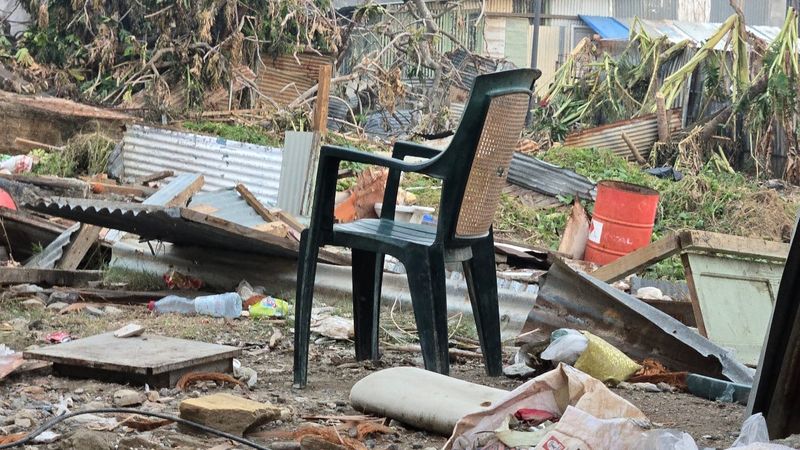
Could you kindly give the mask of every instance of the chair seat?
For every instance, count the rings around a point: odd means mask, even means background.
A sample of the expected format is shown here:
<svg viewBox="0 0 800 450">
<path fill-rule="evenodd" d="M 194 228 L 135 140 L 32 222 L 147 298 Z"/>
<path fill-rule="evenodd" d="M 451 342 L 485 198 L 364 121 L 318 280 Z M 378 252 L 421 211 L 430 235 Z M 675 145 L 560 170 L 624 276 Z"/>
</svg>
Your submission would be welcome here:
<svg viewBox="0 0 800 450">
<path fill-rule="evenodd" d="M 428 225 L 414 224 L 386 219 L 362 219 L 350 223 L 333 225 L 333 244 L 368 250 L 370 250 L 378 243 L 385 245 L 401 247 L 409 244 L 428 247 L 432 245 L 436 238 L 436 228 Z"/>
</svg>

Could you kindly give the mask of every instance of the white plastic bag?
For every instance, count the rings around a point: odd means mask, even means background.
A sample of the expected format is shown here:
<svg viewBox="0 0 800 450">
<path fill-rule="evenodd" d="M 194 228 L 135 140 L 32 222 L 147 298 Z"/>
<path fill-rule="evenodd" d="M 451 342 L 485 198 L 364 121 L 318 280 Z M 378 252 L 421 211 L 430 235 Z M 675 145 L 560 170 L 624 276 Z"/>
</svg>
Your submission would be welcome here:
<svg viewBox="0 0 800 450">
<path fill-rule="evenodd" d="M 32 168 L 35 163 L 34 159 L 30 156 L 26 155 L 17 155 L 0 162 L 0 171 L 4 171 L 13 174 L 19 174 L 31 172 Z"/>
<path fill-rule="evenodd" d="M 553 332 L 550 345 L 541 353 L 541 358 L 547 360 L 558 362 L 562 362 L 569 365 L 574 365 L 577 360 L 586 349 L 589 343 L 588 339 L 577 330 L 569 329 L 561 329 Z"/>
<path fill-rule="evenodd" d="M 733 443 L 732 448 L 741 447 L 756 443 L 769 443 L 769 435 L 765 419 L 761 413 L 757 413 L 745 420 L 742 426 L 739 436 Z"/>
<path fill-rule="evenodd" d="M 698 446 L 694 440 L 689 434 L 675 430 L 664 429 L 650 431 L 644 434 L 643 442 L 637 448 L 652 450 L 698 450 Z"/>
</svg>

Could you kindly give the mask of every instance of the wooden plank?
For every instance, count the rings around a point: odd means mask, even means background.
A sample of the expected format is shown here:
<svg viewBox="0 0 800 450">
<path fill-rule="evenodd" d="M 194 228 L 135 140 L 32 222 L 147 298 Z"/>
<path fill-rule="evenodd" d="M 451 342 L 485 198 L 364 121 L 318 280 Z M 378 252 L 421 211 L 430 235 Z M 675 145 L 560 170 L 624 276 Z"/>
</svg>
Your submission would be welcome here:
<svg viewBox="0 0 800 450">
<path fill-rule="evenodd" d="M 59 234 L 64 231 L 67 227 L 59 223 L 50 221 L 29 213 L 24 210 L 13 210 L 5 208 L 0 208 L 0 219 L 11 221 L 53 233 Z"/>
<path fill-rule="evenodd" d="M 153 195 L 157 190 L 148 187 L 127 185 L 120 185 L 112 183 L 98 182 L 91 182 L 91 189 L 93 193 L 102 194 L 114 194 L 132 197 L 140 197 L 144 198 Z"/>
<path fill-rule="evenodd" d="M 0 178 L 35 186 L 40 188 L 54 191 L 61 195 L 71 197 L 86 198 L 89 193 L 89 184 L 80 180 L 68 178 L 63 178 L 51 176 L 44 176 L 25 174 L 0 174 Z"/>
<path fill-rule="evenodd" d="M 135 373 L 162 373 L 199 363 L 237 356 L 242 352 L 239 348 L 149 334 L 123 339 L 117 338 L 110 332 L 30 351 L 24 352 L 24 359 L 34 359 L 63 364 L 91 366 L 100 369 L 129 371 Z"/>
<path fill-rule="evenodd" d="M 285 223 L 293 230 L 299 233 L 301 233 L 306 227 L 302 224 L 292 215 L 285 211 L 279 210 L 277 214 L 280 220 Z"/>
<path fill-rule="evenodd" d="M 312 124 L 312 130 L 318 132 L 322 135 L 326 134 L 327 128 L 330 88 L 332 72 L 332 65 L 326 64 L 319 67 L 318 86 Z"/>
<path fill-rule="evenodd" d="M 103 277 L 103 271 L 87 270 L 72 270 L 50 269 L 22 268 L 14 267 L 16 268 L 0 268 L 0 285 L 32 283 L 36 284 L 59 285 L 67 286 L 84 285 L 92 281 L 100 281 Z"/>
<path fill-rule="evenodd" d="M 186 206 L 191 197 L 202 189 L 204 182 L 204 177 L 199 174 L 181 174 L 168 184 L 146 199 L 143 204 L 169 207 L 173 207 L 177 206 L 181 207 Z"/>
<path fill-rule="evenodd" d="M 280 220 L 278 216 L 269 211 L 252 193 L 245 185 L 238 183 L 235 188 L 236 190 L 249 206 L 251 206 L 266 222 L 274 222 Z"/>
<path fill-rule="evenodd" d="M 248 238 L 257 240 L 289 250 L 293 251 L 297 251 L 297 245 L 292 241 L 283 238 L 279 238 L 269 233 L 228 221 L 221 218 L 202 213 L 188 208 L 180 208 L 180 214 L 182 218 L 188 221 L 212 226 L 216 228 Z"/>
<path fill-rule="evenodd" d="M 88 224 L 82 224 L 77 232 L 73 236 L 63 253 L 61 258 L 56 265 L 56 269 L 71 270 L 76 270 L 84 257 L 98 239 L 102 227 Z"/>
<path fill-rule="evenodd" d="M 61 146 L 55 146 L 19 137 L 16 137 L 14 143 L 17 148 L 27 148 L 31 150 L 39 148 L 54 151 L 63 151 L 65 147 Z"/>
<path fill-rule="evenodd" d="M 592 276 L 607 283 L 611 283 L 619 280 L 629 275 L 637 272 L 655 263 L 678 253 L 681 249 L 679 235 L 672 233 L 645 247 L 636 250 L 610 263 L 603 266 L 591 273 Z"/>
<path fill-rule="evenodd" d="M 693 230 L 688 230 L 680 233 L 680 244 L 683 251 L 700 251 L 718 254 L 725 254 L 743 257 L 779 261 L 785 261 L 788 255 L 789 244 L 759 239 L 746 238 L 724 234 Z"/>
<path fill-rule="evenodd" d="M 161 180 L 169 177 L 174 176 L 174 172 L 171 170 L 164 170 L 140 177 L 135 178 L 135 184 L 143 185 L 147 183 Z"/>
<path fill-rule="evenodd" d="M 640 152 L 637 148 L 635 144 L 628 135 L 628 134 L 622 131 L 621 136 L 622 138 L 630 150 L 632 154 L 636 160 L 640 165 L 646 165 L 646 160 L 642 156 Z"/>
</svg>

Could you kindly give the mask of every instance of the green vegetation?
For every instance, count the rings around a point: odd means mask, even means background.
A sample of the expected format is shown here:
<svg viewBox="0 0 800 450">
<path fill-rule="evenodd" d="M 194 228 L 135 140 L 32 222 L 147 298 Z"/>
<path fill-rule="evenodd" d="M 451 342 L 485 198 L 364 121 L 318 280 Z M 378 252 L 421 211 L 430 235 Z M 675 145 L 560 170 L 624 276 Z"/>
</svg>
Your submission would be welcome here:
<svg viewBox="0 0 800 450">
<path fill-rule="evenodd" d="M 639 167 L 605 150 L 556 147 L 540 155 L 541 159 L 571 169 L 595 182 L 602 180 L 615 180 L 638 184 L 658 190 L 661 195 L 652 240 L 657 240 L 669 232 L 684 229 L 694 229 L 776 241 L 787 241 L 798 205 L 794 200 L 781 197 L 776 191 L 763 188 L 741 175 L 718 170 L 711 162 L 696 175 L 688 174 L 680 181 L 660 179 L 647 174 Z M 564 206 L 542 209 L 527 208 L 517 197 L 503 195 L 494 227 L 498 235 L 553 249 L 557 248 L 570 211 L 570 199 L 562 199 Z M 649 276 L 673 279 L 685 278 L 679 258 L 670 258 L 650 268 Z M 593 204 L 585 204 L 587 211 L 592 212 Z"/>
<path fill-rule="evenodd" d="M 73 177 L 79 175 L 93 175 L 105 172 L 108 160 L 115 145 L 115 141 L 100 132 L 80 134 L 70 139 L 61 151 L 48 151 L 40 149 L 35 149 L 30 154 L 39 160 L 33 169 L 33 174 L 54 175 L 64 177 Z"/>
<path fill-rule="evenodd" d="M 191 131 L 218 136 L 225 139 L 272 147 L 283 148 L 283 140 L 278 136 L 269 132 L 261 126 L 245 125 L 236 125 L 218 122 L 202 121 L 187 121 L 182 123 L 183 127 Z"/>
<path fill-rule="evenodd" d="M 134 291 L 155 291 L 165 289 L 165 284 L 162 278 L 154 274 L 118 267 L 112 267 L 105 271 L 103 280 L 104 284 L 124 283 L 126 285 L 126 289 Z"/>
</svg>

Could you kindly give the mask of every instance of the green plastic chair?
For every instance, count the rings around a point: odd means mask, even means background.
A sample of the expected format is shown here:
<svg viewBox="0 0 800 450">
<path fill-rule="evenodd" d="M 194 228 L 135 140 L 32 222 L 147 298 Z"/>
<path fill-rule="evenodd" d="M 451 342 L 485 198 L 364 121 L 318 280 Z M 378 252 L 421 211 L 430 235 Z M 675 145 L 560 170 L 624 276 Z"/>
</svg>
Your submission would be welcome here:
<svg viewBox="0 0 800 450">
<path fill-rule="evenodd" d="M 323 146 L 320 155 L 310 227 L 302 232 L 298 265 L 295 324 L 294 381 L 296 388 L 307 384 L 309 336 L 313 293 L 319 248 L 325 244 L 352 248 L 353 291 L 356 359 L 379 359 L 378 342 L 379 316 L 384 255 L 389 254 L 400 260 L 406 269 L 425 369 L 445 374 L 449 372 L 445 262 L 462 262 L 487 373 L 494 377 L 502 374 L 502 359 L 492 223 L 513 153 L 523 129 L 534 82 L 541 75 L 538 70 L 520 69 L 478 76 L 460 124 L 449 147 L 443 151 L 408 142 L 396 142 L 391 158 L 335 146 Z M 340 161 L 350 161 L 390 168 L 380 219 L 364 219 L 344 224 L 334 224 L 334 202 Z M 443 182 L 438 223 L 437 227 L 394 221 L 395 205 L 402 172 L 418 173 L 439 179 Z M 420 162 L 405 162 L 407 156 L 423 158 Z"/>
</svg>

